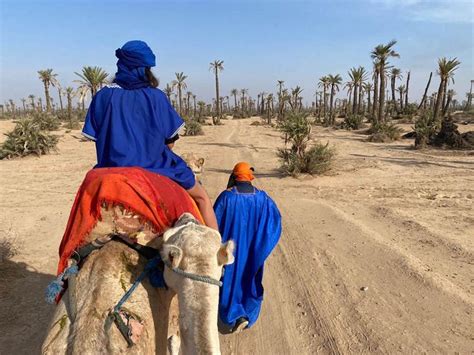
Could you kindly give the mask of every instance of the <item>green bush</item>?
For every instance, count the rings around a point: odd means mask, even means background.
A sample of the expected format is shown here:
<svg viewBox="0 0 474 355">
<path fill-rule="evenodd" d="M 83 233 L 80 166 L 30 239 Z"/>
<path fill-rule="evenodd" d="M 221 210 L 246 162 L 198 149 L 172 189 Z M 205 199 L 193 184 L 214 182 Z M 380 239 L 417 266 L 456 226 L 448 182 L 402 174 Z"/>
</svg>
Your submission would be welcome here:
<svg viewBox="0 0 474 355">
<path fill-rule="evenodd" d="M 372 142 L 376 142 L 385 143 L 395 141 L 400 139 L 403 130 L 392 123 L 376 123 L 370 128 L 369 132 L 370 136 L 369 135 L 368 141 Z"/>
<path fill-rule="evenodd" d="M 204 133 L 202 127 L 202 125 L 198 122 L 196 120 L 188 119 L 185 124 L 185 135 L 188 136 L 192 136 L 203 135 Z"/>
<path fill-rule="evenodd" d="M 57 116 L 44 112 L 37 112 L 33 114 L 32 121 L 33 123 L 37 124 L 40 130 L 53 131 L 58 130 L 60 127 L 60 122 Z"/>
<path fill-rule="evenodd" d="M 282 163 L 282 168 L 288 175 L 296 176 L 301 173 L 305 173 L 313 175 L 317 175 L 322 174 L 329 170 L 330 170 L 334 155 L 334 148 L 329 147 L 329 143 L 325 144 L 317 143 L 316 145 L 305 151 L 301 154 L 297 154 L 294 150 L 288 149 L 279 149 L 277 154 Z"/>
<path fill-rule="evenodd" d="M 39 156 L 48 153 L 56 147 L 58 141 L 58 137 L 50 134 L 41 130 L 38 123 L 31 119 L 20 119 L 12 131 L 6 134 L 7 139 L 0 148 L 0 159 L 27 156 L 25 155 L 35 154 Z"/>
<path fill-rule="evenodd" d="M 293 113 L 288 114 L 279 126 L 279 130 L 284 133 L 285 146 L 290 145 L 288 149 L 287 147 L 278 149 L 277 154 L 282 163 L 281 168 L 288 174 L 295 176 L 301 173 L 316 174 L 321 174 L 330 169 L 331 162 L 334 155 L 334 150 L 327 145 L 319 143 L 308 149 L 307 146 L 310 139 L 311 129 L 311 123 L 306 113 Z"/>
<path fill-rule="evenodd" d="M 342 126 L 345 129 L 352 130 L 356 130 L 361 128 L 363 124 L 364 116 L 356 114 L 350 114 L 345 117 Z"/>
<path fill-rule="evenodd" d="M 438 130 L 436 125 L 432 119 L 430 113 L 426 112 L 419 117 L 415 122 L 413 129 L 415 133 L 415 148 L 419 148 L 418 149 L 426 147 L 433 139 L 435 137 Z"/>
</svg>

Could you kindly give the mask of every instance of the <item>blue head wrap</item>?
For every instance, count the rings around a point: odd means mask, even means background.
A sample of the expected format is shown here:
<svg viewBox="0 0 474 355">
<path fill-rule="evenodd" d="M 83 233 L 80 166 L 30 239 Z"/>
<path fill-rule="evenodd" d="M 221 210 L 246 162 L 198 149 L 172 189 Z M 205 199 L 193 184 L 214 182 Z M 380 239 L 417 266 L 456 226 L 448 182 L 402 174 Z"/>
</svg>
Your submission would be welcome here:
<svg viewBox="0 0 474 355">
<path fill-rule="evenodd" d="M 126 89 L 136 89 L 149 86 L 149 82 L 145 74 L 145 68 L 155 66 L 155 56 L 149 46 L 145 42 L 137 40 L 126 42 L 124 46 L 116 50 L 115 55 L 119 59 L 117 63 L 118 70 L 115 76 L 114 82 Z"/>
</svg>

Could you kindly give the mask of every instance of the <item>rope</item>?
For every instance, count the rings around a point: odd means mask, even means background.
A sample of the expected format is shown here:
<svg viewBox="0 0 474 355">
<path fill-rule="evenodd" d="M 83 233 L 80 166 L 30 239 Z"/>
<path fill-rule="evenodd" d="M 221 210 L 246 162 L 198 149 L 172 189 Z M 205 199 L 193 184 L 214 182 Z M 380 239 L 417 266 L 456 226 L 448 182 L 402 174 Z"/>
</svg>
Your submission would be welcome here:
<svg viewBox="0 0 474 355">
<path fill-rule="evenodd" d="M 143 272 L 139 275 L 135 281 L 129 289 L 119 301 L 114 308 L 114 312 L 118 312 L 122 306 L 128 299 L 130 297 L 137 287 L 141 282 L 148 274 L 151 271 L 158 266 L 161 260 L 160 256 L 156 256 L 156 257 L 148 261 Z"/>
<path fill-rule="evenodd" d="M 197 281 L 214 285 L 221 287 L 222 287 L 222 282 L 220 281 L 207 276 L 200 275 L 187 272 L 179 268 L 173 268 L 170 262 L 168 261 L 164 261 L 165 265 L 172 271 L 184 277 Z"/>
</svg>

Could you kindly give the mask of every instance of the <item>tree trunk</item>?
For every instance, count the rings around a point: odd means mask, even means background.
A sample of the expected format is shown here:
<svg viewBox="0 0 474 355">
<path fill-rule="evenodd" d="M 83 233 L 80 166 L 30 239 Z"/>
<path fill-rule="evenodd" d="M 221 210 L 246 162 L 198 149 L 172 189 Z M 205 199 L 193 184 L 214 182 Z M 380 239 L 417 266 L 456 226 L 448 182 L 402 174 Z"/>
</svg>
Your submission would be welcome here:
<svg viewBox="0 0 474 355">
<path fill-rule="evenodd" d="M 405 109 L 408 107 L 408 97 L 409 87 L 410 75 L 410 71 L 408 71 L 405 92 L 405 101 L 404 105 L 403 105 Z"/>
<path fill-rule="evenodd" d="M 332 84 L 331 87 L 330 104 L 330 114 L 329 123 L 332 125 L 334 125 L 335 119 L 333 112 L 333 101 L 335 92 L 334 88 L 334 84 Z"/>
<path fill-rule="evenodd" d="M 439 114 L 440 113 L 441 105 L 443 100 L 445 84 L 445 79 L 441 77 L 441 81 L 439 86 L 435 104 L 433 116 L 433 122 L 437 123 Z"/>
<path fill-rule="evenodd" d="M 323 114 L 324 120 L 326 120 L 327 110 L 327 97 L 326 92 L 327 88 L 324 84 L 323 86 L 323 99 L 324 103 L 323 110 Z"/>
<path fill-rule="evenodd" d="M 357 83 L 354 83 L 353 92 L 353 99 L 352 110 L 352 114 L 356 114 L 357 112 L 358 102 L 357 104 L 358 92 L 358 87 Z"/>
<path fill-rule="evenodd" d="M 58 87 L 58 93 L 60 105 L 60 109 L 63 110 L 63 105 L 61 91 Z"/>
<path fill-rule="evenodd" d="M 423 106 L 426 101 L 427 97 L 427 92 L 428 92 L 433 73 L 431 71 L 430 74 L 429 79 L 425 88 L 425 90 L 421 101 L 418 107 L 418 111 Z"/>
<path fill-rule="evenodd" d="M 46 102 L 46 111 L 49 112 L 51 111 L 51 106 L 49 90 L 49 83 L 46 81 L 42 82 L 44 83 L 45 96 Z"/>
<path fill-rule="evenodd" d="M 182 86 L 178 85 L 178 93 L 179 113 L 181 117 L 183 115 L 182 108 L 182 92 L 181 87 Z"/>
<path fill-rule="evenodd" d="M 220 122 L 221 113 L 220 110 L 220 103 L 219 88 L 218 73 L 218 69 L 214 67 L 215 73 L 216 99 L 216 118 L 214 122 L 212 123 L 217 124 L 221 123 Z"/>
<path fill-rule="evenodd" d="M 379 97 L 378 118 L 379 122 L 385 122 L 385 112 L 384 108 L 385 100 L 385 66 L 384 62 L 381 66 L 380 71 L 380 84 Z"/>
<path fill-rule="evenodd" d="M 448 80 L 447 78 L 444 84 L 443 94 L 442 105 L 441 107 L 443 110 L 446 105 L 447 97 L 447 92 Z"/>
<path fill-rule="evenodd" d="M 400 111 L 404 110 L 403 109 L 403 91 L 401 91 L 399 92 L 400 98 Z"/>
<path fill-rule="evenodd" d="M 357 113 L 359 114 L 363 113 L 361 112 L 363 101 L 363 97 L 362 82 L 360 82 L 359 85 L 358 105 L 358 108 Z"/>
<path fill-rule="evenodd" d="M 398 112 L 396 96 L 395 95 L 396 77 L 392 75 L 391 80 L 391 85 L 392 99 L 392 103 L 393 101 L 395 111 L 397 111 Z M 401 111 L 401 108 L 400 109 Z"/>
<path fill-rule="evenodd" d="M 444 106 L 442 115 L 444 118 L 447 114 L 449 108 L 449 104 L 450 105 L 452 100 L 452 96 L 451 95 L 447 95 L 447 100 L 445 106 Z"/>
<path fill-rule="evenodd" d="M 368 90 L 367 95 L 368 93 L 368 101 L 367 106 L 369 114 L 370 114 L 371 108 L 371 94 L 370 96 L 371 90 Z"/>
<path fill-rule="evenodd" d="M 377 122 L 378 120 L 378 106 L 379 80 L 379 75 L 378 70 L 375 70 L 374 83 L 374 94 L 373 101 L 372 114 L 374 122 Z"/>
</svg>

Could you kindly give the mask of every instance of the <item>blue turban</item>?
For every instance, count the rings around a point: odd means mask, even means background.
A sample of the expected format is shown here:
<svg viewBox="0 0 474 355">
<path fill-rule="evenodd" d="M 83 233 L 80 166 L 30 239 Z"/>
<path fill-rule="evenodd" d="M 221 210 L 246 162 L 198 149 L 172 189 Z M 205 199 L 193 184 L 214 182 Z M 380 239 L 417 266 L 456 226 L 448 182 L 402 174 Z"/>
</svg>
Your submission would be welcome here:
<svg viewBox="0 0 474 355">
<path fill-rule="evenodd" d="M 117 63 L 118 70 L 115 76 L 114 82 L 126 89 L 137 89 L 149 86 L 148 80 L 145 74 L 145 68 L 155 66 L 155 56 L 151 49 L 144 41 L 134 40 L 126 43 L 120 48 L 116 50 L 115 55 L 119 59 Z"/>
</svg>

